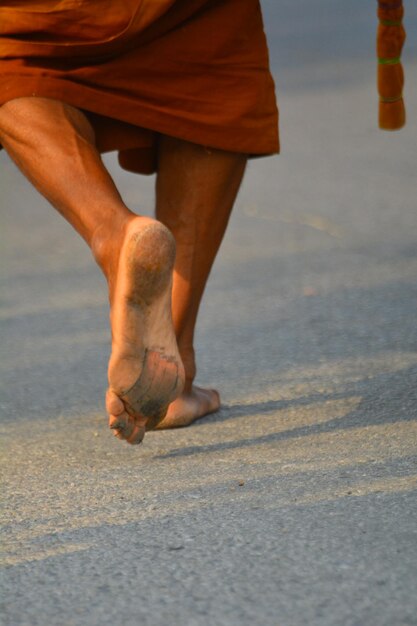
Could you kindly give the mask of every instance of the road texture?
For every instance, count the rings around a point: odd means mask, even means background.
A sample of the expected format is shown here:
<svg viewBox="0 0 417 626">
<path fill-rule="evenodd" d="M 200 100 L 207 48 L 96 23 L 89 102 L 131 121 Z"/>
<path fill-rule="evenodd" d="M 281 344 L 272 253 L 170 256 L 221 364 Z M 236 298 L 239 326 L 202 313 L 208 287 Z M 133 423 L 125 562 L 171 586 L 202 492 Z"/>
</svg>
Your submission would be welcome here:
<svg viewBox="0 0 417 626">
<path fill-rule="evenodd" d="M 147 434 L 142 446 L 132 448 L 114 439 L 108 429 L 103 404 L 109 343 L 105 284 L 81 239 L 31 188 L 3 152 L 0 156 L 2 221 L 1 394 L 5 566 L 3 570 L 3 626 L 407 626 L 417 623 L 416 459 L 417 439 L 417 196 L 416 167 L 417 125 L 417 55 L 412 36 L 405 51 L 407 127 L 398 133 L 384 133 L 376 129 L 377 101 L 374 84 L 374 3 L 352 2 L 269 0 L 264 7 L 281 112 L 282 156 L 251 162 L 229 230 L 206 293 L 197 336 L 199 382 L 222 390 L 223 410 L 187 429 Z M 151 211 L 153 179 L 141 179 L 120 171 L 112 154 L 105 159 L 130 206 Z M 416 10 L 408 12 L 409 34 L 416 26 Z"/>
</svg>

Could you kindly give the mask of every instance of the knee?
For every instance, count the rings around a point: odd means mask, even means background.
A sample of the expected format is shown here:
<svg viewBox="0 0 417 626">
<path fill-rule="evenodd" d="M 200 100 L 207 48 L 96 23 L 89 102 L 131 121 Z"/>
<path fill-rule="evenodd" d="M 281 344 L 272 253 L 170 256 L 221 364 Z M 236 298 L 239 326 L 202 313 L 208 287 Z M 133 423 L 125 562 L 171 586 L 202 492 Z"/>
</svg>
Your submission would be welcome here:
<svg viewBox="0 0 417 626">
<path fill-rule="evenodd" d="M 4 103 L 0 108 L 0 142 L 2 137 L 10 133 L 16 124 L 16 119 L 14 111 L 14 100 Z"/>
<path fill-rule="evenodd" d="M 35 96 L 18 98 L 8 101 L 0 107 L 0 142 L 4 143 L 9 139 L 19 141 L 23 143 L 30 143 L 35 137 L 38 141 L 41 136 L 46 140 L 49 135 L 56 140 L 58 132 L 61 137 L 77 134 L 91 144 L 95 143 L 94 131 L 86 117 L 81 111 L 72 106 L 60 101 Z"/>
<path fill-rule="evenodd" d="M 36 104 L 35 102 L 36 98 L 30 97 L 23 97 L 8 101 L 0 107 L 0 142 L 6 147 L 8 143 L 17 141 L 20 143 L 25 144 L 37 125 Z"/>
</svg>

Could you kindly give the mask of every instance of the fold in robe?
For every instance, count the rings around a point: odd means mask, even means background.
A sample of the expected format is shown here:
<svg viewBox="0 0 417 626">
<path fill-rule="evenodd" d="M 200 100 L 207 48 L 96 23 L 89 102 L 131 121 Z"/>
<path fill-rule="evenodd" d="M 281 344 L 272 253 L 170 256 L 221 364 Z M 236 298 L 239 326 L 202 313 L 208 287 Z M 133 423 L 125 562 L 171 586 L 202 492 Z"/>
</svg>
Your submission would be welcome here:
<svg viewBox="0 0 417 626">
<path fill-rule="evenodd" d="M 149 173 L 156 169 L 155 150 L 158 132 L 210 147 L 253 155 L 264 155 L 279 152 L 278 121 L 274 84 L 269 69 L 268 52 L 258 0 L 56 0 L 7 0 L 0 5 L 0 103 L 23 96 L 37 96 L 58 99 L 85 111 L 95 130 L 98 150 L 103 151 L 118 150 L 120 165 L 133 171 Z"/>
<path fill-rule="evenodd" d="M 404 11 L 402 0 L 378 0 L 378 16 L 379 22 L 377 36 L 378 76 L 378 90 L 380 98 L 379 107 L 379 127 L 385 130 L 396 130 L 405 125 L 405 110 L 403 98 L 404 73 L 400 59 L 403 45 L 405 40 L 405 31 L 402 23 Z"/>
</svg>

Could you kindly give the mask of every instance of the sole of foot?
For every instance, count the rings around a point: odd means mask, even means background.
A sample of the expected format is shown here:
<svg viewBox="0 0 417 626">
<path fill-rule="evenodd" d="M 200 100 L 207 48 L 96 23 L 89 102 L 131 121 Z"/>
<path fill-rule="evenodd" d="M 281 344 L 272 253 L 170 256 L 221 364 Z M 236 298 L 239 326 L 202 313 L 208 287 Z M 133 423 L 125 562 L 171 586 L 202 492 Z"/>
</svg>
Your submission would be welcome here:
<svg viewBox="0 0 417 626">
<path fill-rule="evenodd" d="M 120 254 L 117 275 L 111 305 L 112 351 L 108 368 L 109 387 L 106 400 L 110 426 L 116 436 L 133 444 L 141 443 L 146 430 L 153 428 L 164 418 L 169 406 L 181 393 L 184 383 L 184 370 L 178 350 L 172 321 L 171 304 L 172 274 L 175 258 L 175 239 L 164 225 L 154 220 L 137 217 L 129 221 Z"/>
<path fill-rule="evenodd" d="M 204 389 L 193 385 L 191 391 L 182 393 L 178 398 L 171 403 L 165 416 L 154 428 L 156 430 L 170 429 L 184 427 L 188 426 L 197 420 L 207 415 L 218 411 L 220 407 L 220 397 L 218 392 L 213 389 Z"/>
</svg>

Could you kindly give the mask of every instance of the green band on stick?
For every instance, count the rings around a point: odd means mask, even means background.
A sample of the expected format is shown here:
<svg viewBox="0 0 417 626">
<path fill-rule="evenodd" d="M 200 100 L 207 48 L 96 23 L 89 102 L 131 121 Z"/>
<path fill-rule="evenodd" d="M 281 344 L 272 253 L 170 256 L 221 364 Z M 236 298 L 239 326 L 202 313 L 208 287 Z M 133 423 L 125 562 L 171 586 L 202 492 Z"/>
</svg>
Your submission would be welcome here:
<svg viewBox="0 0 417 626">
<path fill-rule="evenodd" d="M 401 58 L 400 57 L 396 57 L 394 58 L 378 58 L 378 63 L 381 65 L 393 65 L 397 64 L 401 62 Z"/>
<path fill-rule="evenodd" d="M 382 20 L 380 20 L 380 24 L 384 25 L 385 26 L 401 26 L 402 24 L 402 20 L 398 21 Z"/>
<path fill-rule="evenodd" d="M 399 101 L 403 99 L 403 95 L 401 94 L 400 96 L 392 97 L 385 97 L 381 96 L 380 98 L 380 102 L 385 103 L 394 103 Z"/>
</svg>

